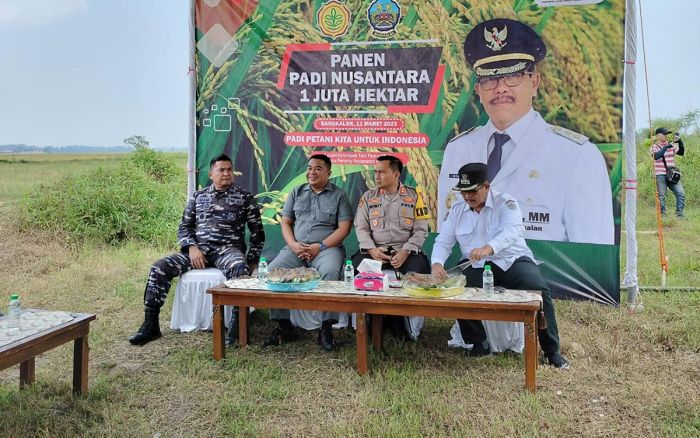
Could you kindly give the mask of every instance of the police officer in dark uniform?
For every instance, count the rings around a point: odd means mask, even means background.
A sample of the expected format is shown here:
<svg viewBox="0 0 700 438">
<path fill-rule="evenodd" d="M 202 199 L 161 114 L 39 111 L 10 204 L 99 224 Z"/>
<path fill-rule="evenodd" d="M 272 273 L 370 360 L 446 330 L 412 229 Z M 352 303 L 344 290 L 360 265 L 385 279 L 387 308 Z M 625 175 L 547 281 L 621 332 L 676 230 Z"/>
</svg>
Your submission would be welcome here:
<svg viewBox="0 0 700 438">
<path fill-rule="evenodd" d="M 160 337 L 159 312 L 166 299 L 173 278 L 179 276 L 192 269 L 201 269 L 210 266 L 220 269 L 228 279 L 251 274 L 257 267 L 265 239 L 259 208 L 252 194 L 233 184 L 233 169 L 231 159 L 223 153 L 211 160 L 209 176 L 213 183 L 202 190 L 196 192 L 186 205 L 178 232 L 178 241 L 181 251 L 158 260 L 151 268 L 144 295 L 145 309 L 145 320 L 139 330 L 128 341 L 134 345 L 143 345 Z M 247 251 L 244 238 L 246 223 L 250 232 L 250 247 Z M 232 327 L 238 325 L 232 320 Z"/>
</svg>

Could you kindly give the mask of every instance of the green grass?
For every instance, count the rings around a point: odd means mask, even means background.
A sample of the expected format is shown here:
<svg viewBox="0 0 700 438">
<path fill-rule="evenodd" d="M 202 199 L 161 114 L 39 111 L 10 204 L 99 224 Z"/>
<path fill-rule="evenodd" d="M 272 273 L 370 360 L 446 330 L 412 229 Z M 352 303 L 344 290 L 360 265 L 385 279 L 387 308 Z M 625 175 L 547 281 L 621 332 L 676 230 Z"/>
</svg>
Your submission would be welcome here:
<svg viewBox="0 0 700 438">
<path fill-rule="evenodd" d="M 0 212 L 4 206 L 14 203 L 40 184 L 55 180 L 59 177 L 76 173 L 89 167 L 100 166 L 107 168 L 115 168 L 127 156 L 124 154 L 107 154 L 103 155 L 91 154 L 29 154 L 21 155 L 14 154 L 10 155 L 0 155 Z"/>
<path fill-rule="evenodd" d="M 123 159 L 118 167 L 96 166 L 85 169 L 38 186 L 22 197 L 17 204 L 21 229 L 41 230 L 47 233 L 62 236 L 72 244 L 83 245 L 93 243 L 116 244 L 131 240 L 166 245 L 173 241 L 171 231 L 178 226 L 185 200 L 186 174 L 168 155 L 145 148 L 138 148 Z"/>
<path fill-rule="evenodd" d="M 446 346 L 450 321 L 429 319 L 418 343 L 402 344 L 388 338 L 383 353 L 370 352 L 371 373 L 360 377 L 355 370 L 354 335 L 342 330 L 336 336 L 346 346 L 328 355 L 317 350 L 314 333 L 305 333 L 301 341 L 270 350 L 259 347 L 272 327 L 265 312 L 252 318 L 251 346 L 228 349 L 225 362 L 213 362 L 210 332 L 178 333 L 168 330 L 172 298 L 160 313 L 164 337 L 143 347 L 131 347 L 126 340 L 141 323 L 143 289 L 150 263 L 170 250 L 166 247 L 130 243 L 114 246 L 84 246 L 70 249 L 60 239 L 37 232 L 20 233 L 5 214 L 0 220 L 0 297 L 19 292 L 26 307 L 64 309 L 98 314 L 90 332 L 90 377 L 88 397 L 74 397 L 71 392 L 72 368 L 72 345 L 65 345 L 37 357 L 36 386 L 19 391 L 17 366 L 0 372 L 0 423 L 3 436 L 286 436 L 700 436 L 700 292 L 675 291 L 660 293 L 642 292 L 644 311 L 630 316 L 624 306 L 616 308 L 585 302 L 556 302 L 563 351 L 574 367 L 565 373 L 545 367 L 538 368 L 538 393 L 523 391 L 524 371 L 521 357 L 504 355 L 472 360 Z M 696 243 L 700 218 L 691 207 L 688 221 L 669 220 L 664 229 L 670 261 L 669 286 L 698 286 Z M 657 240 L 653 233 L 639 233 L 639 284 L 659 285 Z M 6 176 L 27 163 L 4 165 L 0 178 L 19 187 L 3 187 L 2 203 L 31 188 L 31 184 Z M 639 230 L 654 230 L 654 212 L 652 206 L 640 201 Z M 49 162 L 25 170 L 28 180 L 45 182 L 59 175 L 48 176 Z M 81 165 L 94 166 L 102 163 L 97 156 Z"/>
<path fill-rule="evenodd" d="M 700 430 L 700 411 L 697 407 L 689 406 L 679 401 L 669 401 L 666 405 L 659 407 L 656 413 L 656 418 L 662 433 L 667 436 L 672 437 L 697 437 Z"/>
</svg>

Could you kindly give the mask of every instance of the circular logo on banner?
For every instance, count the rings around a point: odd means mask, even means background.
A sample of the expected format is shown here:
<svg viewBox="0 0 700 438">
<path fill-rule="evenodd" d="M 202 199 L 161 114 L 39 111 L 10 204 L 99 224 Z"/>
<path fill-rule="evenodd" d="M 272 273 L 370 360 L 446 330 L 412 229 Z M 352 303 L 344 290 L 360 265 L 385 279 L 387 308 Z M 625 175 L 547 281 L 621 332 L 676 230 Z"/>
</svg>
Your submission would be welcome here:
<svg viewBox="0 0 700 438">
<path fill-rule="evenodd" d="M 401 15 L 401 7 L 395 0 L 376 0 L 372 2 L 367 10 L 368 19 L 370 26 L 373 28 L 375 37 L 385 38 L 394 35 L 396 26 L 398 25 Z"/>
<path fill-rule="evenodd" d="M 351 14 L 349 10 L 344 4 L 334 0 L 332 0 L 323 4 L 319 9 L 317 13 L 317 26 L 324 36 L 336 39 L 346 33 L 350 25 Z"/>
</svg>

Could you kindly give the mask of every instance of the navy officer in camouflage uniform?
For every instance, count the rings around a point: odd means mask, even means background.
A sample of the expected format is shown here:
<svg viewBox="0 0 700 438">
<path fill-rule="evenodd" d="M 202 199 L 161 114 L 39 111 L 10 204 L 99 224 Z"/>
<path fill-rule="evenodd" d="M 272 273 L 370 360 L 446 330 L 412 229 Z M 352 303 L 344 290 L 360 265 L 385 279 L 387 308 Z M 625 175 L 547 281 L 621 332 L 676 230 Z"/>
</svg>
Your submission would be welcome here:
<svg viewBox="0 0 700 438">
<path fill-rule="evenodd" d="M 306 175 L 308 183 L 300 185 L 292 190 L 283 206 L 281 225 L 283 238 L 287 244 L 270 264 L 269 269 L 281 268 L 310 267 L 317 269 L 324 280 L 339 280 L 345 253 L 342 243 L 352 229 L 353 211 L 345 191 L 330 182 L 331 168 L 331 159 L 323 154 L 316 154 L 309 157 Z M 278 325 L 273 331 L 269 340 L 265 342 L 264 346 L 280 345 L 283 341 L 293 341 L 297 335 L 291 323 L 289 309 L 271 309 L 270 318 L 277 321 Z M 332 330 L 332 325 L 338 322 L 338 312 L 322 312 L 322 326 L 318 336 L 318 343 L 324 351 L 332 351 L 335 347 Z"/>
<path fill-rule="evenodd" d="M 251 274 L 257 267 L 265 239 L 259 207 L 252 194 L 233 184 L 233 168 L 231 159 L 223 154 L 211 159 L 209 176 L 213 183 L 202 190 L 196 192 L 186 205 L 178 232 L 178 241 L 181 251 L 158 260 L 151 268 L 144 295 L 145 307 L 145 320 L 138 332 L 129 339 L 131 344 L 143 345 L 162 336 L 158 322 L 159 312 L 165 301 L 173 278 L 179 276 L 192 269 L 202 269 L 209 266 L 219 268 L 228 279 Z M 250 231 L 250 247 L 247 251 L 244 238 L 246 223 Z"/>
<path fill-rule="evenodd" d="M 359 202 L 354 224 L 360 249 L 351 259 L 355 270 L 363 259 L 370 258 L 382 262 L 384 269 L 393 269 L 400 274 L 409 272 L 430 273 L 430 263 L 421 248 L 428 235 L 428 222 L 431 218 L 423 192 L 404 185 L 399 181 L 404 166 L 396 156 L 385 155 L 377 158 L 375 169 L 376 188 L 365 192 Z M 423 324 L 424 317 L 383 316 L 384 324 L 397 338 L 403 340 L 415 339 Z"/>
</svg>

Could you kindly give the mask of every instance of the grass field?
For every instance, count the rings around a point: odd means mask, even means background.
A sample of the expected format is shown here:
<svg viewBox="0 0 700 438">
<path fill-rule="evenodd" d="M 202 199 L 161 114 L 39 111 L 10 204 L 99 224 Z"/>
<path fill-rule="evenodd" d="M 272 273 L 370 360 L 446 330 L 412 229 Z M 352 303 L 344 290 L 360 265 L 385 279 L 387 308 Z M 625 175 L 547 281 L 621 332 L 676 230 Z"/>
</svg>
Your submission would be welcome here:
<svg viewBox="0 0 700 438">
<path fill-rule="evenodd" d="M 97 166 L 110 167 L 115 166 L 126 156 L 122 154 L 106 154 L 102 155 L 94 154 L 26 154 L 22 155 L 12 154 L 0 155 L 0 208 L 12 203 L 38 185 L 64 175 L 70 174 L 83 169 L 87 166 Z"/>
<path fill-rule="evenodd" d="M 0 162 L 0 279 L 0 297 L 19 292 L 25 307 L 61 309 L 98 314 L 90 335 L 90 391 L 86 398 L 71 395 L 72 345 L 63 346 L 37 358 L 37 385 L 20 392 L 17 367 L 0 372 L 0 428 L 3 436 L 162 436 L 641 436 L 700 437 L 700 292 L 643 293 L 644 311 L 631 316 L 625 309 L 580 302 L 556 302 L 563 351 L 573 364 L 568 372 L 539 367 L 537 394 L 525 392 L 522 358 L 502 355 L 472 360 L 446 346 L 450 321 L 429 320 L 418 343 L 401 344 L 387 338 L 385 352 L 371 355 L 372 372 L 363 378 L 356 373 L 353 335 L 341 330 L 337 338 L 347 346 L 330 354 L 319 352 L 311 332 L 300 342 L 265 351 L 259 346 L 271 329 L 266 312 L 253 317 L 251 347 L 229 349 L 226 362 L 216 363 L 211 358 L 211 333 L 201 332 L 182 334 L 169 331 L 171 298 L 160 315 L 164 337 L 143 347 L 131 347 L 126 340 L 141 324 L 143 287 L 150 263 L 170 250 L 132 242 L 120 246 L 67 248 L 60 240 L 40 233 L 19 233 L 13 225 L 13 203 L 36 185 L 89 166 L 113 165 L 121 158 L 94 156 L 78 163 L 77 158 L 32 156 L 26 161 Z M 669 286 L 697 286 L 700 273 L 695 237 L 700 230 L 700 216 L 691 210 L 687 221 L 669 220 L 664 230 L 671 265 Z M 639 205 L 639 278 L 642 285 L 659 285 L 658 252 L 653 206 Z"/>
</svg>

